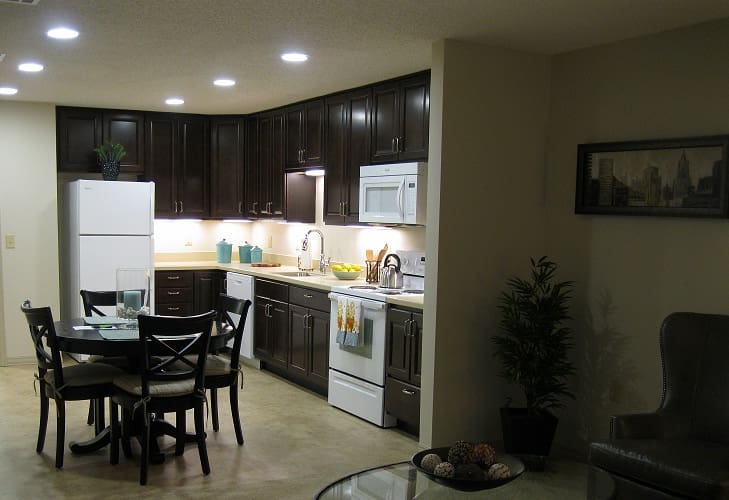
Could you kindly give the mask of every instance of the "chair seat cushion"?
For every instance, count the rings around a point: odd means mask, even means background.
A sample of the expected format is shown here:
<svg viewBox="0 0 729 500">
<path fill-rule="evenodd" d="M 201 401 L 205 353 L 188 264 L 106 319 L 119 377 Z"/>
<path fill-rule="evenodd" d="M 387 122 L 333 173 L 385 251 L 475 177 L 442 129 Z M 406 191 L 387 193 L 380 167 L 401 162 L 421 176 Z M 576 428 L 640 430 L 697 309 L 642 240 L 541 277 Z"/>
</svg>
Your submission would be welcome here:
<svg viewBox="0 0 729 500">
<path fill-rule="evenodd" d="M 85 363 L 81 364 L 69 366 L 63 368 L 64 384 L 70 387 L 78 387 L 113 383 L 114 379 L 124 373 L 122 370 L 114 366 L 101 363 Z M 54 370 L 49 370 L 44 376 L 44 381 L 54 387 Z"/>
<path fill-rule="evenodd" d="M 151 397 L 175 397 L 193 393 L 195 380 L 192 377 L 187 379 L 172 381 L 150 381 L 149 386 L 149 392 Z M 113 381 L 114 386 L 130 394 L 138 396 L 142 396 L 142 383 L 140 375 L 129 374 L 116 377 Z"/>
<path fill-rule="evenodd" d="M 205 374 L 206 376 L 227 375 L 231 373 L 230 360 L 226 359 L 226 358 L 214 355 L 209 355 L 206 361 Z"/>
<path fill-rule="evenodd" d="M 129 359 L 125 356 L 111 356 L 91 355 L 89 358 L 89 362 L 96 363 L 103 363 L 111 365 L 123 369 L 127 369 L 129 366 Z"/>
<path fill-rule="evenodd" d="M 648 484 L 658 489 L 675 493 L 692 498 L 708 499 L 729 497 L 729 446 L 718 443 L 688 439 L 667 440 L 663 439 L 618 439 L 613 441 L 591 443 L 589 454 L 589 460 L 591 464 L 621 476 Z"/>
</svg>

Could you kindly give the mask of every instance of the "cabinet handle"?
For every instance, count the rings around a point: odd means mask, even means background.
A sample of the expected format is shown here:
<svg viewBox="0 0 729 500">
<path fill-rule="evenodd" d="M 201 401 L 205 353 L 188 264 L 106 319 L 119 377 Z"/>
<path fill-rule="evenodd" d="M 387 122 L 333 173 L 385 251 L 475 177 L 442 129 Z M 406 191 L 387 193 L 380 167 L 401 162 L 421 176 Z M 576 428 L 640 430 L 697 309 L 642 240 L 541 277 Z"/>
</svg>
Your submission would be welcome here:
<svg viewBox="0 0 729 500">
<path fill-rule="evenodd" d="M 344 201 L 346 202 L 342 202 L 343 209 L 342 214 L 344 216 L 348 215 L 347 214 L 347 212 L 348 202 Z"/>
<path fill-rule="evenodd" d="M 183 201 L 181 201 L 179 202 L 180 206 L 180 210 L 179 212 L 181 215 L 184 211 L 184 208 Z"/>
<path fill-rule="evenodd" d="M 242 214 L 242 201 L 239 201 L 238 204 L 238 213 L 241 214 Z"/>
<path fill-rule="evenodd" d="M 308 299 L 314 298 L 313 297 L 313 295 L 311 294 L 304 294 L 303 296 Z"/>
<path fill-rule="evenodd" d="M 401 139 L 400 137 L 396 137 L 396 140 L 397 152 L 401 152 L 403 151 L 401 148 Z"/>
<path fill-rule="evenodd" d="M 301 162 L 303 163 L 305 162 L 306 150 L 305 148 L 301 150 Z"/>
<path fill-rule="evenodd" d="M 167 278 L 169 280 L 179 280 L 181 277 L 178 275 L 168 275 Z"/>
<path fill-rule="evenodd" d="M 169 311 L 178 311 L 182 308 L 178 307 L 174 307 L 168 306 L 167 309 Z"/>
<path fill-rule="evenodd" d="M 178 213 L 178 203 L 176 199 L 174 202 L 175 209 L 174 210 L 175 213 Z"/>
<path fill-rule="evenodd" d="M 303 322 L 303 326 L 304 330 L 307 330 L 308 328 L 308 319 L 309 315 L 307 314 L 302 317 Z"/>
<path fill-rule="evenodd" d="M 396 150 L 395 141 L 395 137 L 392 138 L 391 147 L 391 151 L 392 153 L 396 153 L 397 152 Z"/>
<path fill-rule="evenodd" d="M 404 388 L 400 390 L 402 391 L 401 392 L 406 395 L 411 396 L 415 394 L 415 391 L 409 390 Z"/>
<path fill-rule="evenodd" d="M 258 202 L 256 201 L 257 202 L 252 202 L 252 207 L 251 211 L 252 213 L 257 215 L 258 214 L 257 209 Z"/>
<path fill-rule="evenodd" d="M 180 295 L 181 292 L 177 291 L 173 292 L 174 291 L 168 291 L 167 294 L 169 296 L 176 296 Z"/>
<path fill-rule="evenodd" d="M 273 213 L 272 208 L 272 202 L 270 201 L 268 202 L 267 203 L 267 210 L 269 214 Z"/>
</svg>

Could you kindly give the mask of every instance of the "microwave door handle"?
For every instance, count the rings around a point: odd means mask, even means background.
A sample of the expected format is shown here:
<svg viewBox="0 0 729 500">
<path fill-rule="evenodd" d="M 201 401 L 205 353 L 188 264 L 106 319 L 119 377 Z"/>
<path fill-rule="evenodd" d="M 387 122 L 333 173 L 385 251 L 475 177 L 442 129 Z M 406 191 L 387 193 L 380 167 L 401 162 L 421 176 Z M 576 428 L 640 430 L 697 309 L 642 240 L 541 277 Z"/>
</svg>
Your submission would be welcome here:
<svg viewBox="0 0 729 500">
<path fill-rule="evenodd" d="M 404 177 L 398 189 L 397 197 L 398 205 L 399 212 L 400 216 L 404 218 L 403 196 L 405 185 L 407 181 L 407 177 Z"/>
</svg>

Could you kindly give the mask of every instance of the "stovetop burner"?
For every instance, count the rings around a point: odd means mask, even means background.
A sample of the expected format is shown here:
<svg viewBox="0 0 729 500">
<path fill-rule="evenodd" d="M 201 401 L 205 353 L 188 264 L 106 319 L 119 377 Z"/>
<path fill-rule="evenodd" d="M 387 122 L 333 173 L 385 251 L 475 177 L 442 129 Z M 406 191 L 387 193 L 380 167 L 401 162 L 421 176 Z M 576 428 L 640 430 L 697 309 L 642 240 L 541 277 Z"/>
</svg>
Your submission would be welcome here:
<svg viewBox="0 0 729 500">
<path fill-rule="evenodd" d="M 351 289 L 371 290 L 375 290 L 378 288 L 377 287 L 369 285 L 355 285 L 353 286 L 347 287 Z"/>
<path fill-rule="evenodd" d="M 404 289 L 406 290 L 402 290 L 401 293 L 406 294 L 413 294 L 415 295 L 424 294 L 424 290 L 410 289 Z"/>
</svg>

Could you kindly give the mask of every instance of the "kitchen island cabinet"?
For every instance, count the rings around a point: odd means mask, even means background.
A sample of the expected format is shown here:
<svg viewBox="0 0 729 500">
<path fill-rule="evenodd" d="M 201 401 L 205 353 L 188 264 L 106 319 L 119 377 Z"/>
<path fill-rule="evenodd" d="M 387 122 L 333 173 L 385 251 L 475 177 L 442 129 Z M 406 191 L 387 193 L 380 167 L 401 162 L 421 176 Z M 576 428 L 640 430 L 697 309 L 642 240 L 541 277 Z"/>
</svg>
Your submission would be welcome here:
<svg viewBox="0 0 729 500">
<path fill-rule="evenodd" d="M 330 315 L 329 310 L 330 303 L 327 293 L 301 287 L 289 286 L 289 360 L 288 371 L 292 380 L 321 394 L 326 395 L 328 388 L 328 364 Z"/>
<path fill-rule="evenodd" d="M 421 338 L 423 315 L 421 311 L 399 307 L 390 306 L 387 313 L 386 358 L 385 407 L 387 412 L 398 419 L 398 424 L 408 431 L 418 435 L 419 429 L 421 370 L 422 343 Z"/>
</svg>

